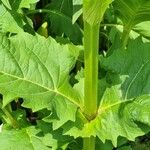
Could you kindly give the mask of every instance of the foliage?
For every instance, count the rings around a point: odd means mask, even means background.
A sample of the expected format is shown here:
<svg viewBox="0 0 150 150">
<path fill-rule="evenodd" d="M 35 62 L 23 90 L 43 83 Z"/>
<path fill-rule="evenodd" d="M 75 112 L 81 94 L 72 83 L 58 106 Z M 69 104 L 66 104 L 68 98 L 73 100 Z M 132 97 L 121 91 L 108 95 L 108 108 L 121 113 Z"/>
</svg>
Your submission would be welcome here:
<svg viewBox="0 0 150 150">
<path fill-rule="evenodd" d="M 148 27 L 150 20 L 150 2 L 146 0 L 97 0 L 93 2 L 92 0 L 58 0 L 18 0 L 20 1 L 0 0 L 0 95 L 0 118 L 2 125 L 0 136 L 0 143 L 4 150 L 12 149 L 14 150 L 23 149 L 27 150 L 50 149 L 56 150 L 57 149 L 72 150 L 81 149 L 94 150 L 86 145 L 93 137 L 97 149 L 111 150 L 115 147 L 120 150 L 123 149 L 138 149 L 140 141 L 138 137 L 146 134 L 147 139 L 149 138 L 150 126 L 150 40 L 150 30 Z M 146 149 L 148 144 L 140 145 Z"/>
</svg>

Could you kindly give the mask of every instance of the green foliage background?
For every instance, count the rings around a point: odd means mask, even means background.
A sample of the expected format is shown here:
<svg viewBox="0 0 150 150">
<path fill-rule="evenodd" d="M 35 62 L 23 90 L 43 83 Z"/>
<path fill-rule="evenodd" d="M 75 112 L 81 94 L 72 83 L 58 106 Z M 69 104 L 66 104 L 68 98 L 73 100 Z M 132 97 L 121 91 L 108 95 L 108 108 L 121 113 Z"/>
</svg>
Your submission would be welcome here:
<svg viewBox="0 0 150 150">
<path fill-rule="evenodd" d="M 139 150 L 137 149 L 149 150 L 150 144 L 150 138 L 149 134 L 150 128 L 150 32 L 149 26 L 150 22 L 150 1 L 144 0 L 107 0 L 108 1 L 101 0 L 91 1 L 85 0 L 87 6 L 86 10 L 88 15 L 84 19 L 91 25 L 97 24 L 101 19 L 100 32 L 99 64 L 98 111 L 97 115 L 93 120 L 89 121 L 83 113 L 84 107 L 84 64 L 83 35 L 83 4 L 81 0 L 17 0 L 0 0 L 0 91 L 1 95 L 0 104 L 0 118 L 3 126 L 0 135 L 0 144 L 3 150 L 7 150 L 11 149 L 16 150 L 22 149 L 27 150 L 41 150 L 55 149 L 73 150 L 82 149 L 82 137 L 96 136 L 96 149 L 109 150 Z"/>
</svg>

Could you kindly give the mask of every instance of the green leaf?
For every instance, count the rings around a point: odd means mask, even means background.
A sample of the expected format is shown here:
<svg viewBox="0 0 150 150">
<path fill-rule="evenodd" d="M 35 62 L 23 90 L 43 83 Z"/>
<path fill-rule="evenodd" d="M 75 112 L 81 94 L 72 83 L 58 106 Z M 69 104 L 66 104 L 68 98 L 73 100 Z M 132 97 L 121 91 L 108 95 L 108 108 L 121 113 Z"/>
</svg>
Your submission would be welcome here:
<svg viewBox="0 0 150 150">
<path fill-rule="evenodd" d="M 16 10 L 23 8 L 30 8 L 30 4 L 33 4 L 38 2 L 40 0 L 16 0 L 18 1 L 14 0 L 1 0 L 6 7 L 11 10 L 11 9 Z"/>
<path fill-rule="evenodd" d="M 31 20 L 24 15 L 21 9 L 22 7 L 27 8 L 29 8 L 31 2 L 32 3 L 37 2 L 37 0 L 32 0 L 28 1 L 24 0 L 20 1 L 20 0 L 17 1 L 13 0 L 13 3 L 12 0 L 9 3 L 9 0 L 3 0 L 3 3 L 0 3 L 0 31 L 2 32 L 6 32 L 17 33 L 23 31 L 24 28 L 27 32 L 27 28 L 28 28 L 28 32 L 30 28 L 30 33 L 34 33 Z"/>
<path fill-rule="evenodd" d="M 82 42 L 82 31 L 78 24 L 77 23 L 73 24 L 72 22 L 73 8 L 72 1 L 68 0 L 52 0 L 52 1 L 48 7 L 45 8 L 49 10 L 48 13 L 48 15 L 46 17 L 47 22 L 49 22 L 49 32 L 58 36 L 67 36 L 70 40 L 72 42 L 76 44 L 81 44 Z"/>
<path fill-rule="evenodd" d="M 3 130 L 0 134 L 0 144 L 3 149 L 4 150 L 12 149 L 15 150 L 21 149 L 28 150 L 50 150 L 50 148 L 49 148 L 45 145 L 43 141 L 43 137 L 38 135 L 40 132 L 40 130 L 39 130 L 34 127 L 29 127 L 19 130 L 14 130 L 16 129 L 8 130 Z"/>
<path fill-rule="evenodd" d="M 82 42 L 82 35 L 83 37 L 82 31 L 77 23 L 73 24 L 72 23 L 72 18 L 69 17 L 64 14 L 63 13 L 56 10 L 50 10 L 49 13 L 46 18 L 47 18 L 46 20 L 48 21 L 50 25 L 50 29 L 49 29 L 52 33 L 57 35 L 58 36 L 62 36 L 64 33 L 68 38 L 69 36 L 70 41 L 76 44 L 81 44 Z"/>
<path fill-rule="evenodd" d="M 149 39 L 150 39 L 150 31 L 149 27 L 150 25 L 150 21 L 146 21 L 142 22 L 138 24 L 133 28 L 134 30 L 135 31 L 139 33 L 143 36 Z"/>
<path fill-rule="evenodd" d="M 134 150 L 130 147 L 132 146 L 124 146 L 116 149 L 120 150 Z"/>
<path fill-rule="evenodd" d="M 0 91 L 3 95 L 3 105 L 5 106 L 15 98 L 20 97 L 24 98 L 23 106 L 33 109 L 33 111 L 37 111 L 45 108 L 52 109 L 56 102 L 58 105 L 60 102 L 61 109 L 57 108 L 53 108 L 56 110 L 58 117 L 62 118 L 64 111 L 68 106 L 67 111 L 74 114 L 67 114 L 71 117 L 67 117 L 71 120 L 74 120 L 74 116 L 76 112 L 77 107 L 83 107 L 80 104 L 80 96 L 71 86 L 68 81 L 70 71 L 74 65 L 78 56 L 78 48 L 72 45 L 61 45 L 57 43 L 54 39 L 50 38 L 46 39 L 38 35 L 34 36 L 30 35 L 26 33 L 19 33 L 17 36 L 13 36 L 8 39 L 4 36 L 0 35 L 0 57 L 1 55 L 0 64 Z M 62 103 L 61 105 L 60 100 Z"/>
<path fill-rule="evenodd" d="M 86 8 L 85 9 L 85 14 L 84 19 L 90 24 L 96 24 L 100 22 L 101 21 L 104 14 L 106 10 L 109 5 L 113 0 L 104 0 L 106 1 L 101 0 L 97 0 L 93 2 L 92 0 L 84 0 L 84 4 Z M 83 5 L 83 1 L 79 0 L 73 0 L 73 23 L 77 22 L 76 21 L 80 16 L 83 12 L 82 5 Z"/>
<path fill-rule="evenodd" d="M 73 16 L 72 20 L 73 24 L 74 24 L 83 12 L 82 8 L 83 2 L 84 1 L 78 0 L 73 0 Z"/>
<path fill-rule="evenodd" d="M 19 8 L 30 8 L 30 5 L 33 4 L 37 3 L 39 0 L 21 0 L 20 5 L 19 3 Z M 17 4 L 14 3 L 13 5 L 15 6 Z M 12 1 L 13 0 L 11 0 L 11 1 Z"/>
<path fill-rule="evenodd" d="M 149 112 L 150 107 L 149 102 L 150 104 L 149 100 L 150 102 L 150 93 L 149 95 L 145 95 L 138 98 L 136 100 L 134 104 L 135 105 L 129 105 L 130 111 L 131 109 L 131 114 L 134 119 L 135 120 L 139 122 L 143 123 L 150 126 L 150 110 Z M 138 108 L 140 109 L 137 109 Z"/>
<path fill-rule="evenodd" d="M 54 99 L 53 105 L 53 109 L 57 110 L 56 111 L 56 115 L 54 112 L 47 117 L 43 119 L 44 121 L 52 123 L 51 122 L 53 123 L 53 129 L 55 130 L 62 126 L 65 123 L 69 120 L 74 122 L 75 120 L 75 115 L 77 110 L 76 110 L 77 108 L 73 105 L 75 104 L 67 103 L 66 103 L 62 97 L 57 98 L 59 97 L 56 98 L 58 99 Z M 62 116 L 62 111 L 64 115 L 65 113 L 65 118 L 64 116 L 63 114 Z"/>
<path fill-rule="evenodd" d="M 83 137 L 98 136 L 101 141 L 105 142 L 105 140 L 111 140 L 114 146 L 117 146 L 117 138 L 120 136 L 126 137 L 128 139 L 132 141 L 134 141 L 137 136 L 143 135 L 150 130 L 150 128 L 142 128 L 134 121 L 138 121 L 139 117 L 144 116 L 147 111 L 148 116 L 150 112 L 146 110 L 150 109 L 150 96 L 147 96 L 147 100 L 142 108 L 141 107 L 140 102 L 146 100 L 141 97 L 136 100 L 130 100 L 124 101 L 126 100 L 121 99 L 121 94 L 120 96 L 121 91 L 119 91 L 119 86 L 114 86 L 112 87 L 107 89 L 102 99 L 101 105 L 100 105 L 97 117 L 93 120 L 84 124 L 82 120 L 78 118 L 75 123 L 76 124 L 72 123 L 73 126 L 67 124 L 66 127 L 64 125 L 64 133 L 68 135 L 74 136 L 75 138 L 80 136 Z M 147 123 L 147 119 L 150 123 L 150 118 L 142 117 L 145 118 L 144 123 Z M 139 113 L 140 115 L 141 116 L 135 116 Z M 141 109 L 140 114 L 139 109 Z M 143 122 L 142 118 L 140 121 L 142 121 Z"/>
<path fill-rule="evenodd" d="M 122 35 L 123 32 L 124 34 L 124 29 L 123 31 L 124 26 L 123 25 L 119 25 L 115 24 L 117 25 L 114 24 L 114 27 L 112 27 L 109 34 L 109 38 L 112 44 L 111 48 L 109 50 L 109 54 L 108 54 L 106 55 L 110 55 L 111 52 L 112 54 L 112 51 L 116 49 L 121 46 L 121 45 L 123 41 L 121 42 L 122 41 L 117 39 L 121 39 Z M 148 34 L 148 29 L 144 29 L 141 23 L 141 25 L 140 25 L 139 23 L 139 25 L 136 30 L 136 27 L 135 29 L 133 28 L 127 36 L 127 40 L 131 39 L 133 40 L 134 39 L 138 39 L 136 38 L 141 37 L 142 41 L 145 43 L 150 41 L 148 36 L 147 37 L 146 34 L 147 31 L 147 36 Z M 129 36 L 129 39 L 128 38 Z"/>
<path fill-rule="evenodd" d="M 140 38 L 135 40 L 131 41 L 126 51 L 121 48 L 113 51 L 112 55 L 108 56 L 105 58 L 101 58 L 102 61 L 101 64 L 104 68 L 104 69 L 108 71 L 106 78 L 107 83 L 106 84 L 106 89 L 105 89 L 100 102 L 98 113 L 95 119 L 89 122 L 83 122 L 83 117 L 77 116 L 75 123 L 69 123 L 64 126 L 64 133 L 75 137 L 79 137 L 79 136 L 83 137 L 98 136 L 104 143 L 106 139 L 107 140 L 111 140 L 114 146 L 117 146 L 117 138 L 120 136 L 124 137 L 132 141 L 134 141 L 137 136 L 143 135 L 150 130 L 150 111 L 149 113 L 150 107 L 150 80 L 149 76 L 150 68 L 150 55 L 149 51 L 150 43 L 143 43 Z M 102 91 L 101 87 L 98 91 Z M 142 54 L 140 52 L 142 48 Z"/>
<path fill-rule="evenodd" d="M 72 16 L 72 11 L 73 13 L 72 8 L 72 2 L 69 0 L 59 0 L 55 1 L 57 0 L 52 0 L 52 1 L 48 7 L 48 9 L 55 10 L 56 10 L 61 13 L 71 18 Z"/>
<path fill-rule="evenodd" d="M 95 25 L 100 23 L 102 20 L 104 14 L 109 5 L 112 1 L 113 0 L 94 0 L 96 1 L 90 0 L 84 0 L 83 4 L 85 5 L 84 16 L 84 20 L 91 25 Z"/>
<path fill-rule="evenodd" d="M 101 150 L 99 149 L 106 150 L 112 150 L 113 149 L 113 145 L 112 145 L 111 141 L 106 141 L 105 143 L 101 143 L 103 142 L 101 141 L 97 138 L 96 139 L 96 147 L 95 145 L 96 149 L 97 150 Z"/>
<path fill-rule="evenodd" d="M 55 130 L 62 126 L 64 124 L 69 120 L 73 122 L 75 122 L 76 118 L 74 115 L 76 112 L 76 107 L 73 106 L 75 105 L 64 103 L 63 99 L 59 98 L 60 99 L 56 98 L 58 99 L 54 100 L 53 107 L 53 109 L 54 107 L 57 113 L 54 112 L 52 115 L 52 113 L 48 116 L 43 119 L 45 121 L 51 123 L 51 121 L 53 125 L 53 129 Z M 73 87 L 74 91 L 78 93 L 80 96 L 80 101 L 81 99 L 80 103 L 83 107 L 84 103 L 84 84 L 83 69 L 77 74 L 76 79 L 77 77 L 79 82 L 74 85 Z M 60 113 L 62 113 L 61 109 L 62 111 L 63 109 L 63 113 L 67 115 L 65 117 Z M 65 89 L 68 90 L 68 88 Z"/>
<path fill-rule="evenodd" d="M 140 36 L 142 36 L 142 40 L 145 42 L 149 42 L 150 37 L 149 39 L 150 34 L 149 32 L 149 28 L 147 26 L 150 24 L 147 22 L 143 22 L 139 24 L 138 24 L 130 31 L 129 36 L 130 39 L 135 39 Z M 120 38 L 122 33 L 123 33 L 123 25 L 119 25 L 115 24 L 114 25 L 113 29 L 112 27 L 110 33 L 109 32 L 109 37 L 112 43 L 114 43 L 113 46 L 115 46 L 117 41 L 116 40 L 115 38 L 116 36 Z"/>
<path fill-rule="evenodd" d="M 70 142 L 73 140 L 73 137 L 67 136 L 62 134 L 62 129 L 60 129 L 53 131 L 51 124 L 43 122 L 44 121 L 38 121 L 37 123 L 37 127 L 41 129 L 44 134 L 43 140 L 44 144 L 50 147 L 52 147 L 52 150 L 57 150 L 55 149 L 61 148 L 65 150 L 66 147 L 69 143 Z"/>
<path fill-rule="evenodd" d="M 9 0 L 1 0 L 1 1 L 7 8 L 11 9 L 11 4 L 10 6 Z"/>
<path fill-rule="evenodd" d="M 130 31 L 135 25 L 144 21 L 149 21 L 150 19 L 150 1 L 144 0 L 115 0 L 113 4 L 114 4 L 114 8 L 118 17 L 122 20 L 124 24 L 126 29 Z"/>
<path fill-rule="evenodd" d="M 24 22 L 22 19 L 21 15 L 16 12 L 12 10 L 7 10 L 2 3 L 1 5 L 0 3 L 0 31 L 5 32 L 17 33 L 21 31 L 22 31 L 22 29 L 25 23 Z"/>
<path fill-rule="evenodd" d="M 149 52 L 150 44 L 149 42 L 145 43 L 144 44 L 140 38 L 138 38 L 138 39 L 130 41 L 128 47 L 126 51 L 125 50 L 120 48 L 115 50 L 113 54 L 109 57 L 105 59 L 102 60 L 101 64 L 109 70 L 116 72 L 122 75 L 126 75 L 126 82 L 122 84 L 121 89 L 122 87 L 123 93 L 123 97 L 126 99 L 137 97 L 143 94 L 149 94 L 150 92 L 150 80 L 149 76 L 150 68 L 150 54 Z M 141 51 L 142 49 L 142 53 Z"/>
</svg>

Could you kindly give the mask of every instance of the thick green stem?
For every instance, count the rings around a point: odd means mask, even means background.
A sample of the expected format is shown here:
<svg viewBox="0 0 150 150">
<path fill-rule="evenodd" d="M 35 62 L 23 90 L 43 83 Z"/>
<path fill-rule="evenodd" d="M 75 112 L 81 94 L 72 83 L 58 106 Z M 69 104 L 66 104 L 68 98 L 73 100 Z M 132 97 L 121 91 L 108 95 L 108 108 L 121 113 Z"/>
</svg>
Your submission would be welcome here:
<svg viewBox="0 0 150 150">
<path fill-rule="evenodd" d="M 97 113 L 97 99 L 98 81 L 98 58 L 99 32 L 99 25 L 92 26 L 86 22 L 84 22 L 84 57 L 85 73 L 84 92 L 85 95 L 84 100 L 84 112 L 86 117 L 89 121 L 95 118 Z M 83 149 L 86 150 L 95 150 L 95 138 L 93 137 L 89 137 L 91 138 L 84 138 L 83 141 Z"/>
<path fill-rule="evenodd" d="M 104 13 L 111 2 L 110 0 L 103 1 L 95 0 L 96 1 L 88 0 L 83 0 L 83 11 L 84 31 L 84 65 L 85 71 L 84 92 L 84 114 L 87 119 L 89 122 L 94 119 L 97 115 L 97 109 L 98 86 L 98 60 L 99 40 L 99 29 Z M 84 138 L 83 141 L 83 149 L 86 150 L 95 150 L 95 139 L 94 137 L 90 137 L 88 138 Z"/>
<path fill-rule="evenodd" d="M 84 20 L 84 62 L 85 72 L 84 91 L 84 113 L 86 118 L 90 121 L 96 117 L 97 113 L 97 105 L 98 87 L 98 58 L 99 40 L 99 24 L 90 24 Z M 95 150 L 95 139 L 94 137 L 90 137 L 88 138 L 84 138 L 83 141 L 83 150 Z"/>
<path fill-rule="evenodd" d="M 93 137 L 89 137 L 91 138 L 84 138 L 83 143 L 83 150 L 95 150 L 95 138 Z"/>
<path fill-rule="evenodd" d="M 91 120 L 96 116 L 97 110 L 97 95 L 98 77 L 98 58 L 99 32 L 99 25 L 91 25 L 86 22 L 84 22 L 84 56 L 85 74 L 84 91 L 85 95 L 84 100 L 84 112 L 87 117 Z"/>
</svg>

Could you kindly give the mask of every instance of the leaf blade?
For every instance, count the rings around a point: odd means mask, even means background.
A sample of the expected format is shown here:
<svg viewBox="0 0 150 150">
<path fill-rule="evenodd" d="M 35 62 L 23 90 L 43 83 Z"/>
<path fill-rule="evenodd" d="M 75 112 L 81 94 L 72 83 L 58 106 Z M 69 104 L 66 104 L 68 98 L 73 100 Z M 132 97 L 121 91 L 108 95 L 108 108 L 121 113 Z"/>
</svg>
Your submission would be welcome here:
<svg viewBox="0 0 150 150">
<path fill-rule="evenodd" d="M 2 55 L 0 69 L 1 74 L 0 77 L 1 81 L 0 82 L 0 90 L 4 97 L 3 105 L 5 106 L 15 98 L 20 97 L 24 98 L 23 106 L 34 109 L 32 111 L 37 111 L 46 108 L 51 109 L 52 104 L 54 103 L 54 99 L 61 97 L 66 105 L 72 105 L 75 111 L 79 105 L 80 105 L 78 100 L 80 99 L 76 91 L 74 93 L 74 90 L 69 83 L 68 75 L 70 71 L 74 65 L 78 56 L 78 49 L 72 45 L 60 45 L 56 43 L 56 41 L 51 38 L 46 39 L 43 37 L 37 35 L 33 36 L 26 33 L 19 33 L 19 34 L 8 39 L 4 36 L 1 37 L 1 43 L 3 43 L 0 48 L 0 52 Z M 74 113 L 68 117 L 72 120 L 76 112 L 76 111 L 72 112 Z M 72 106 L 69 110 L 71 111 Z"/>
</svg>

